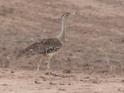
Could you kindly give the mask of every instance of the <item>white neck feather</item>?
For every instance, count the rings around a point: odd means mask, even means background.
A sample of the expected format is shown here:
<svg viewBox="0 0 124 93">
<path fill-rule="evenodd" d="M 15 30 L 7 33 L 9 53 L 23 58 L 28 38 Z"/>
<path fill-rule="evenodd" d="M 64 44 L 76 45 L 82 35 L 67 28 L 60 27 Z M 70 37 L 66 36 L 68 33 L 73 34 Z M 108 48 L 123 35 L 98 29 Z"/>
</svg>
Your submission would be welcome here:
<svg viewBox="0 0 124 93">
<path fill-rule="evenodd" d="M 65 17 L 67 16 L 62 16 L 61 21 L 61 31 L 57 36 L 58 39 L 63 42 L 65 41 Z"/>
</svg>

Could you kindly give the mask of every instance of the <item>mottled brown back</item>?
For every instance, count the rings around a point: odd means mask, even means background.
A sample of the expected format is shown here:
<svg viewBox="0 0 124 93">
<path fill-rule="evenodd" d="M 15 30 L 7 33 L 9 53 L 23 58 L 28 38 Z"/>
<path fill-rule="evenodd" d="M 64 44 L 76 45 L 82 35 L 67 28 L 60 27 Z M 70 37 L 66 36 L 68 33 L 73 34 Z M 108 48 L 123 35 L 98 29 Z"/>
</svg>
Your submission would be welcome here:
<svg viewBox="0 0 124 93">
<path fill-rule="evenodd" d="M 50 38 L 48 39 L 42 39 L 41 41 L 34 43 L 26 48 L 20 52 L 19 56 L 24 55 L 22 54 L 31 55 L 40 54 L 44 54 L 53 53 L 57 51 L 62 47 L 62 43 L 56 38 Z"/>
</svg>

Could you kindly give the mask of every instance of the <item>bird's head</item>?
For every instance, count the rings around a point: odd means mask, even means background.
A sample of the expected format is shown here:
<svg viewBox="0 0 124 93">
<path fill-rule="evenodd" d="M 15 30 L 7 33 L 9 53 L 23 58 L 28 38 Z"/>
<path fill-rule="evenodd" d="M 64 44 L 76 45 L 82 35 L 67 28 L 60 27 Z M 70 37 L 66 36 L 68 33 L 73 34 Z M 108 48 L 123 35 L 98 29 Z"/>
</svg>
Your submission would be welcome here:
<svg viewBox="0 0 124 93">
<path fill-rule="evenodd" d="M 71 13 L 70 12 L 66 12 L 62 15 L 62 19 L 64 17 L 68 17 Z"/>
</svg>

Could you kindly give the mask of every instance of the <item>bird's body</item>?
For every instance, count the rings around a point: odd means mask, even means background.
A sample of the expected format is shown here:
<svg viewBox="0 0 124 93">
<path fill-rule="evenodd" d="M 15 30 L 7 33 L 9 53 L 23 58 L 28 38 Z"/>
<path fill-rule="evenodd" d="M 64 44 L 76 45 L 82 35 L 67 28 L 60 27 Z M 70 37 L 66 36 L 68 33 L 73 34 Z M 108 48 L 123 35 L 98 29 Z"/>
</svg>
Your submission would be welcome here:
<svg viewBox="0 0 124 93">
<path fill-rule="evenodd" d="M 53 56 L 54 55 L 55 55 L 57 51 L 61 48 L 63 43 L 65 39 L 65 23 L 64 25 L 65 19 L 68 15 L 69 16 L 70 13 L 67 12 L 63 14 L 61 18 L 61 30 L 59 34 L 54 38 L 41 39 L 39 42 L 36 42 L 32 44 L 26 48 L 22 50 L 19 54 L 19 56 L 22 56 L 24 54 L 29 55 L 33 55 L 37 54 L 37 55 L 39 54 L 44 56 L 48 58 L 49 61 L 47 67 L 49 71 L 50 67 L 50 61 L 52 60 Z M 37 66 L 37 71 L 39 71 L 40 63 L 39 61 L 39 64 Z M 50 70 L 49 73 L 50 75 Z"/>
<path fill-rule="evenodd" d="M 56 38 L 49 38 L 47 39 L 43 39 L 38 42 L 36 42 L 24 49 L 21 54 L 31 55 L 40 54 L 46 55 L 56 52 L 62 47 L 62 43 L 60 42 L 61 41 Z"/>
</svg>

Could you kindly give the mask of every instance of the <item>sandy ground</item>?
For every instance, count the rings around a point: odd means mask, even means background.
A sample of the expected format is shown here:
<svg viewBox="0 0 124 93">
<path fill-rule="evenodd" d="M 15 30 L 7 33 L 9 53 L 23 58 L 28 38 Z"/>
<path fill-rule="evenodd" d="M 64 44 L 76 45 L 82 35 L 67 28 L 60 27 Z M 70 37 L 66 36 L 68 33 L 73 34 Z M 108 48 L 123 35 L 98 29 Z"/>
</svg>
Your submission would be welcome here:
<svg viewBox="0 0 124 93">
<path fill-rule="evenodd" d="M 124 0 L 0 0 L 0 93 L 124 93 Z M 18 59 L 16 57 L 20 50 L 21 50 L 33 43 L 43 38 L 54 37 L 59 33 L 60 29 L 60 18 L 62 14 L 67 11 L 73 14 L 68 18 L 67 22 L 66 31 L 66 41 L 63 47 L 53 62 L 51 62 L 51 70 L 57 74 L 51 74 L 50 79 L 52 80 L 48 80 L 48 75 L 44 74 L 46 69 L 45 63 L 42 64 L 40 71 L 37 75 L 35 72 L 36 66 L 36 56 L 26 57 L 22 57 Z"/>
<path fill-rule="evenodd" d="M 0 79 L 0 92 L 3 93 L 124 93 L 124 78 L 123 78 L 116 76 L 109 76 L 102 75 L 104 76 L 95 75 L 77 74 L 55 74 L 51 75 L 49 81 L 48 79 L 48 75 L 43 74 L 43 72 L 36 75 L 37 74 L 32 71 L 28 71 L 20 70 L 13 71 L 9 69 L 2 69 L 0 73 L 1 74 Z"/>
</svg>

